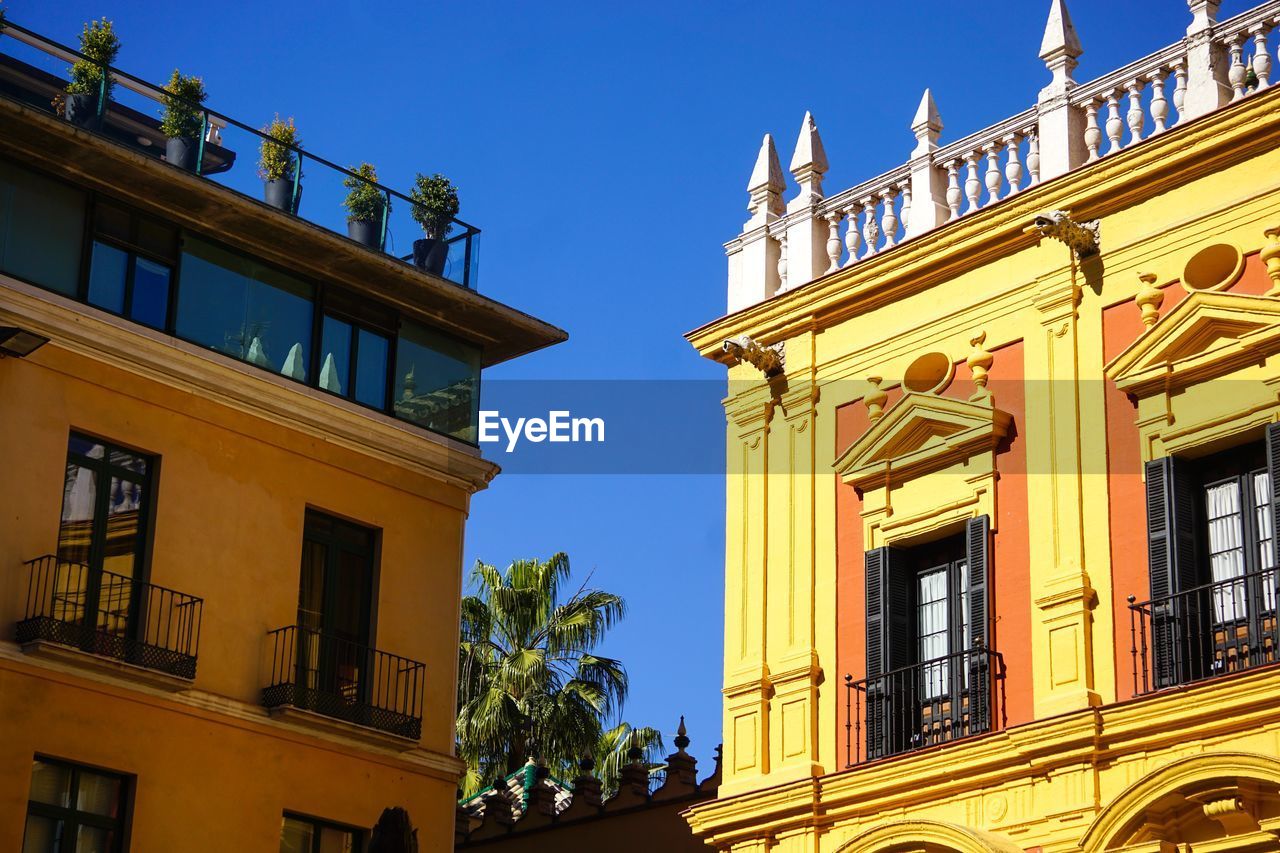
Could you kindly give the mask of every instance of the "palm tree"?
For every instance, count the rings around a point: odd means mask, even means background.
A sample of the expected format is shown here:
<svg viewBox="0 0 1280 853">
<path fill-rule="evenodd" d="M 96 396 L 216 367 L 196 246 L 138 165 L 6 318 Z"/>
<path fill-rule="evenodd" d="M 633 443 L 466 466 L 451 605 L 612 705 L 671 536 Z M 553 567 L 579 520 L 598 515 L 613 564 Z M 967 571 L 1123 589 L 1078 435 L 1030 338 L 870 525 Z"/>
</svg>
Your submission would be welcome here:
<svg viewBox="0 0 1280 853">
<path fill-rule="evenodd" d="M 569 558 L 561 552 L 547 560 L 515 560 L 504 571 L 477 561 L 473 575 L 478 593 L 462 600 L 457 727 L 460 755 L 469 765 L 462 793 L 467 797 L 498 776 L 512 773 L 533 753 L 540 755 L 555 772 L 569 772 L 584 753 L 598 746 L 606 721 L 615 717 L 627 695 L 627 673 L 620 661 L 593 653 L 607 630 L 624 616 L 626 606 L 621 596 L 583 586 L 562 602 L 561 588 L 570 575 Z"/>
<path fill-rule="evenodd" d="M 641 760 L 651 775 L 662 770 L 664 746 L 661 734 L 657 729 L 648 726 L 634 727 L 624 721 L 602 733 L 594 750 L 596 775 L 603 781 L 602 791 L 606 797 L 611 796 L 617 789 L 619 775 L 623 767 L 632 761 L 629 752 L 638 747 L 642 752 Z"/>
</svg>

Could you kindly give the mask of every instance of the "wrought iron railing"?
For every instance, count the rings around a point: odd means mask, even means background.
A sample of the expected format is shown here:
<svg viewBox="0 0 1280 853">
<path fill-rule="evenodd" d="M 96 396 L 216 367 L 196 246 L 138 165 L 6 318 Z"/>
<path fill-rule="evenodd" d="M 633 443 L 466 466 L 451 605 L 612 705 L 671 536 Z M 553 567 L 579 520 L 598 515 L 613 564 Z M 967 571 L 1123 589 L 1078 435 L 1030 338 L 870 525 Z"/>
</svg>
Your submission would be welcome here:
<svg viewBox="0 0 1280 853">
<path fill-rule="evenodd" d="M 1004 728 L 1007 722 L 1005 706 L 1005 665 L 1001 654 L 980 646 L 949 655 L 896 669 L 879 676 L 856 681 L 846 674 L 846 766 L 934 746 L 969 736 Z"/>
<path fill-rule="evenodd" d="M 200 598 L 125 576 L 48 555 L 26 562 L 29 572 L 27 600 L 23 619 L 16 625 L 16 639 L 20 643 L 47 641 L 187 679 L 195 679 L 203 603 Z"/>
<path fill-rule="evenodd" d="M 270 631 L 267 638 L 272 648 L 271 682 L 263 691 L 262 703 L 269 708 L 289 706 L 416 740 L 420 737 L 425 673 L 425 664 L 309 628 L 293 625 Z"/>
<path fill-rule="evenodd" d="M 1280 626 L 1277 622 L 1276 602 L 1280 594 L 1280 571 L 1265 570 L 1218 581 L 1139 603 L 1129 595 L 1134 692 L 1139 695 L 1174 686 L 1222 676 L 1280 661 Z"/>
<path fill-rule="evenodd" d="M 257 153 L 265 143 L 290 161 L 279 203 L 267 201 L 287 213 L 340 234 L 347 233 L 342 201 L 353 182 L 372 188 L 382 200 L 367 246 L 411 262 L 414 237 L 424 237 L 412 214 L 418 205 L 408 196 L 293 144 L 282 142 L 260 130 L 198 103 L 170 94 L 164 88 L 107 65 L 9 20 L 0 31 L 0 95 L 55 114 L 65 113 L 66 64 L 84 60 L 100 67 L 99 88 L 88 115 L 76 121 L 77 126 L 160 160 L 165 153 L 165 140 L 156 117 L 167 100 L 183 104 L 201 118 L 199 135 L 193 138 L 192 172 L 241 194 L 261 199 L 264 193 L 257 171 L 249 162 L 238 163 L 237 151 Z M 431 272 L 475 291 L 478 277 L 479 229 L 452 216 L 441 248 L 430 252 L 440 260 L 427 265 Z"/>
</svg>

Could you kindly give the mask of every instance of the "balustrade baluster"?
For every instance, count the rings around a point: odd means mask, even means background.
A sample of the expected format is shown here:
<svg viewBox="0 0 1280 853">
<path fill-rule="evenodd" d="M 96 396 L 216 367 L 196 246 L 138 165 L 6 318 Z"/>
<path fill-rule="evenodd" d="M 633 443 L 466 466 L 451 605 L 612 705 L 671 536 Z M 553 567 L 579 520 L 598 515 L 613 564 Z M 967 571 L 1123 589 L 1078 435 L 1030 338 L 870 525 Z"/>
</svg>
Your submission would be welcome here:
<svg viewBox="0 0 1280 853">
<path fill-rule="evenodd" d="M 963 196 L 959 183 L 960 160 L 952 160 L 946 165 L 948 176 L 948 187 L 946 191 L 946 198 L 950 213 L 948 221 L 953 221 L 959 218 Z"/>
<path fill-rule="evenodd" d="M 779 287 L 778 292 L 785 292 L 788 288 L 787 249 L 787 238 L 785 232 L 774 238 L 778 240 L 780 250 L 777 265 L 777 270 L 779 277 Z"/>
<path fill-rule="evenodd" d="M 899 217 L 904 234 L 909 225 L 909 218 L 911 214 L 912 200 L 911 181 L 909 177 L 900 185 L 903 200 Z"/>
<path fill-rule="evenodd" d="M 1099 104 L 1098 100 L 1091 100 L 1085 105 L 1086 113 L 1086 128 L 1084 132 L 1084 141 L 1089 154 L 1086 162 L 1094 162 L 1100 158 L 1099 151 L 1102 135 L 1098 122 L 1097 115 Z"/>
<path fill-rule="evenodd" d="M 1148 76 L 1152 87 L 1152 98 L 1150 107 L 1154 126 L 1152 135 L 1158 134 L 1167 129 L 1168 103 L 1164 93 L 1164 87 L 1163 70 L 1159 70 Z"/>
<path fill-rule="evenodd" d="M 1026 160 L 1030 180 L 1027 186 L 1033 186 L 1039 183 L 1040 177 L 1040 154 L 1038 134 L 1033 131 L 1028 134 L 1028 154 Z"/>
<path fill-rule="evenodd" d="M 1260 24 L 1251 29 L 1254 41 L 1255 52 L 1252 62 L 1252 66 L 1255 74 L 1258 79 L 1258 90 L 1263 90 L 1270 85 L 1269 77 L 1271 66 L 1271 61 L 1267 47 L 1267 36 L 1269 29 L 1266 24 Z"/>
<path fill-rule="evenodd" d="M 898 219 L 895 209 L 895 202 L 898 195 L 896 184 L 880 192 L 880 197 L 883 203 L 883 213 L 881 219 L 881 229 L 885 238 L 884 249 L 892 248 L 896 244 L 898 224 Z"/>
<path fill-rule="evenodd" d="M 859 229 L 858 218 L 861 209 L 859 205 L 855 204 L 846 209 L 846 223 L 845 242 L 847 253 L 847 259 L 844 266 L 849 266 L 857 261 L 861 240 L 861 234 Z"/>
<path fill-rule="evenodd" d="M 1173 65 L 1173 71 L 1175 75 L 1175 87 L 1173 95 L 1173 102 L 1178 115 L 1173 123 L 1173 127 L 1182 123 L 1184 106 L 1187 87 L 1187 73 L 1186 62 L 1184 58 L 1179 58 Z"/>
<path fill-rule="evenodd" d="M 1119 105 L 1120 89 L 1110 91 L 1106 96 L 1108 111 L 1108 117 L 1106 123 L 1106 131 L 1110 144 L 1106 154 L 1111 154 L 1121 149 L 1124 124 L 1120 116 Z"/>
<path fill-rule="evenodd" d="M 966 156 L 965 160 L 967 165 L 967 178 L 965 184 L 965 193 L 969 203 L 966 213 L 971 213 L 978 209 L 981 195 L 982 183 L 978 176 L 978 164 L 979 152 L 972 152 Z"/>
<path fill-rule="evenodd" d="M 1022 140 L 1020 134 L 1014 133 L 1004 137 L 1005 148 L 1007 156 L 1005 172 L 1005 176 L 1008 183 L 1008 196 L 1014 195 L 1019 191 L 1023 173 L 1023 166 L 1020 159 L 1020 152 L 1019 147 Z"/>
<path fill-rule="evenodd" d="M 839 232 L 839 228 L 842 217 L 841 212 L 837 211 L 825 215 L 828 223 L 828 238 L 826 248 L 830 263 L 826 273 L 834 272 L 840 268 L 841 251 L 842 247 Z"/>
<path fill-rule="evenodd" d="M 865 212 L 863 235 L 866 245 L 866 258 L 877 253 L 880 233 L 876 218 L 876 200 L 874 196 L 868 196 L 862 200 L 862 206 Z"/>
<path fill-rule="evenodd" d="M 998 162 L 999 149 L 996 143 L 989 143 L 982 148 L 988 162 L 985 177 L 985 182 L 988 193 L 986 205 L 990 205 L 1000 200 L 1000 190 L 1003 182 L 1003 178 L 1000 172 Z"/>
<path fill-rule="evenodd" d="M 1241 36 L 1237 34 L 1228 41 L 1230 60 L 1228 79 L 1233 90 L 1232 103 L 1241 99 L 1245 96 L 1244 86 L 1247 74 L 1242 58 L 1243 53 Z"/>
<path fill-rule="evenodd" d="M 1141 101 L 1143 88 L 1141 80 L 1133 80 L 1126 84 L 1129 108 L 1126 116 L 1127 124 L 1130 132 L 1129 147 L 1142 141 L 1145 122 L 1145 115 Z"/>
</svg>

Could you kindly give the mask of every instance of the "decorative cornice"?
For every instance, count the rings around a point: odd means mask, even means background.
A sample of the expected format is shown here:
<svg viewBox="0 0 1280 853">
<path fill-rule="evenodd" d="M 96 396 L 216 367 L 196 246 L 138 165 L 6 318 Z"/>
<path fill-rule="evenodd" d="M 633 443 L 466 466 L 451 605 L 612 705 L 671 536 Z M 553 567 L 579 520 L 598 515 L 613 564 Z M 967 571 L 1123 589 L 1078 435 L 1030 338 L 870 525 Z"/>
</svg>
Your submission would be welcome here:
<svg viewBox="0 0 1280 853">
<path fill-rule="evenodd" d="M 0 325 L 16 325 L 49 337 L 51 348 L 64 350 L 185 392 L 192 393 L 292 430 L 301 432 L 470 493 L 485 488 L 500 469 L 481 457 L 478 449 L 375 412 L 360 409 L 333 396 L 239 362 L 231 358 L 127 322 L 99 310 L 0 275 Z M 37 352 L 32 361 L 38 365 L 46 355 Z"/>
</svg>

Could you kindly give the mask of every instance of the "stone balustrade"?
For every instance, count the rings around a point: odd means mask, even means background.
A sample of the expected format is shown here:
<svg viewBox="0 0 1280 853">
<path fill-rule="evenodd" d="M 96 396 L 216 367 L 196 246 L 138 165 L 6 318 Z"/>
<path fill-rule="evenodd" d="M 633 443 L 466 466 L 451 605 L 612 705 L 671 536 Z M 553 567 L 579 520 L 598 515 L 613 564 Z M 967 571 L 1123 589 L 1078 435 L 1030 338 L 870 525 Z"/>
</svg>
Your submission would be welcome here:
<svg viewBox="0 0 1280 853">
<path fill-rule="evenodd" d="M 765 135 L 748 187 L 751 217 L 740 235 L 725 245 L 729 260 L 728 311 L 736 311 L 868 258 L 1059 175 L 1081 167 L 1275 85 L 1280 73 L 1271 57 L 1280 23 L 1280 0 L 1269 0 L 1227 21 L 1216 20 L 1221 0 L 1186 0 L 1192 19 L 1184 39 L 1085 84 L 1072 77 L 1083 49 L 1063 0 L 1052 0 L 1040 55 L 1052 77 L 1031 109 L 946 145 L 938 144 L 943 125 L 931 92 L 926 89 L 910 128 L 917 142 L 906 164 L 827 197 L 821 184 L 829 164 L 814 118 L 806 112 L 789 170 L 799 192 L 784 204 L 786 185 L 772 137 Z"/>
</svg>

